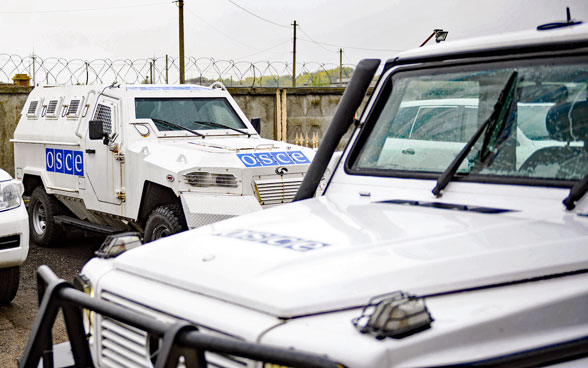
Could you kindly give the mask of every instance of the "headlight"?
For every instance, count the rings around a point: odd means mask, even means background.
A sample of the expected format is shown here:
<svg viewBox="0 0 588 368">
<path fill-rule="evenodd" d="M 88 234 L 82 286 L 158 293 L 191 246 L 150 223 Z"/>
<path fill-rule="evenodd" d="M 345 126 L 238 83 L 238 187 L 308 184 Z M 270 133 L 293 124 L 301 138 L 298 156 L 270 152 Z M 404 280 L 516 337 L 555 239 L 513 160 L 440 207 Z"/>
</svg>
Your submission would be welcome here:
<svg viewBox="0 0 588 368">
<path fill-rule="evenodd" d="M 92 285 L 90 281 L 84 274 L 79 274 L 74 276 L 73 280 L 73 284 L 74 288 L 87 294 L 91 297 L 94 297 L 94 290 Z M 83 326 L 88 336 L 92 335 L 92 328 L 94 320 L 95 313 L 87 309 L 82 309 L 83 321 Z"/>
<path fill-rule="evenodd" d="M 100 247 L 95 253 L 96 256 L 100 258 L 112 258 L 117 256 L 131 249 L 136 248 L 142 245 L 141 239 L 138 232 L 126 232 L 125 233 L 121 233 L 107 236 Z"/>
<path fill-rule="evenodd" d="M 363 310 L 361 316 L 352 320 L 353 325 L 362 333 L 367 333 L 373 335 L 378 339 L 382 339 L 388 337 L 399 339 L 425 330 L 431 327 L 433 319 L 426 306 L 423 298 L 406 294 L 402 292 L 397 292 L 372 298 L 369 303 Z"/>
<path fill-rule="evenodd" d="M 199 187 L 214 187 L 237 188 L 238 186 L 238 182 L 237 177 L 231 174 L 217 174 L 205 172 L 193 172 L 184 174 L 184 176 L 186 183 L 192 186 Z"/>
<path fill-rule="evenodd" d="M 4 211 L 18 207 L 22 202 L 22 195 L 24 192 L 24 187 L 21 181 L 17 180 L 8 180 L 10 181 L 0 182 L 0 211 Z"/>
</svg>

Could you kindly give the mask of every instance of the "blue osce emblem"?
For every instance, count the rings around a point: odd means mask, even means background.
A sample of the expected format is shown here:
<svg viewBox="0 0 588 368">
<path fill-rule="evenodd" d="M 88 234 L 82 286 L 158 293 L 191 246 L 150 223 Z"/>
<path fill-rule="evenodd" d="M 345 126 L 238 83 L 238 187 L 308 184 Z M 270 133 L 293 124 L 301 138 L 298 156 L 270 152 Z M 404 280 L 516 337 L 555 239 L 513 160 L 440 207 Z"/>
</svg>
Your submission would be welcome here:
<svg viewBox="0 0 588 368">
<path fill-rule="evenodd" d="M 302 151 L 287 151 L 285 152 L 273 152 L 251 153 L 237 154 L 238 157 L 245 166 L 246 167 L 276 166 L 280 166 L 300 164 L 307 164 L 311 161 L 306 157 Z"/>
<path fill-rule="evenodd" d="M 46 148 L 46 153 L 45 157 L 46 165 L 46 170 L 49 172 L 53 172 L 66 174 L 80 176 L 84 175 L 83 151 L 80 151 Z"/>
</svg>

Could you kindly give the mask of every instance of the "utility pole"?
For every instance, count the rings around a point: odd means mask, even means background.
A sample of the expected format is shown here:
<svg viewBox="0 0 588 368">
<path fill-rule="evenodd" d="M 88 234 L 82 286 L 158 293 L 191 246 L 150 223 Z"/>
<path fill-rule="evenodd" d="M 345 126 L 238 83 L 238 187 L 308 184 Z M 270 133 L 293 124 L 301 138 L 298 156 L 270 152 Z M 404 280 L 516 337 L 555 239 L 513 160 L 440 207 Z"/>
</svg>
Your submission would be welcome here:
<svg viewBox="0 0 588 368">
<path fill-rule="evenodd" d="M 32 76 L 33 86 L 36 86 L 36 80 L 35 75 L 36 77 L 35 62 L 35 55 L 33 50 L 32 57 Z M 87 68 L 86 69 L 87 71 Z"/>
<path fill-rule="evenodd" d="M 184 54 L 184 25 L 183 12 L 184 0 L 177 0 L 177 4 L 179 11 L 179 60 L 180 80 L 180 84 L 185 84 L 185 77 Z"/>
<path fill-rule="evenodd" d="M 296 31 L 297 23 L 295 19 L 292 25 L 293 25 L 293 68 L 292 83 L 293 87 L 296 87 Z"/>
<path fill-rule="evenodd" d="M 343 51 L 341 47 L 339 51 L 340 60 L 340 64 L 339 79 L 339 86 L 342 86 L 342 78 L 343 74 L 342 69 L 342 59 Z"/>
</svg>

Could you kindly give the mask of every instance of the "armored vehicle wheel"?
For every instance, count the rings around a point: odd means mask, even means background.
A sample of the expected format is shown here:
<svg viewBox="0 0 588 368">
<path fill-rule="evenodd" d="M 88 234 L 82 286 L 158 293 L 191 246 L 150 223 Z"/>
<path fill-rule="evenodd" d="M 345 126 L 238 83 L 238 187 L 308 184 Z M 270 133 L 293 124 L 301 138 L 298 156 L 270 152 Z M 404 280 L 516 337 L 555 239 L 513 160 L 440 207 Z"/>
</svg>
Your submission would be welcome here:
<svg viewBox="0 0 588 368">
<path fill-rule="evenodd" d="M 57 245 L 56 242 L 62 238 L 61 226 L 54 221 L 54 217 L 63 214 L 64 210 L 61 204 L 53 197 L 46 193 L 43 186 L 36 187 L 31 195 L 28 208 L 30 236 L 32 241 L 39 245 L 46 247 L 51 247 Z"/>
<path fill-rule="evenodd" d="M 14 298 L 17 292 L 19 284 L 20 267 L 9 267 L 11 268 L 0 269 L 0 306 L 6 305 L 10 303 Z"/>
<path fill-rule="evenodd" d="M 166 205 L 155 208 L 150 214 L 145 227 L 144 240 L 145 243 L 149 242 L 183 231 L 187 229 L 186 221 L 180 205 L 176 204 L 172 205 Z"/>
</svg>

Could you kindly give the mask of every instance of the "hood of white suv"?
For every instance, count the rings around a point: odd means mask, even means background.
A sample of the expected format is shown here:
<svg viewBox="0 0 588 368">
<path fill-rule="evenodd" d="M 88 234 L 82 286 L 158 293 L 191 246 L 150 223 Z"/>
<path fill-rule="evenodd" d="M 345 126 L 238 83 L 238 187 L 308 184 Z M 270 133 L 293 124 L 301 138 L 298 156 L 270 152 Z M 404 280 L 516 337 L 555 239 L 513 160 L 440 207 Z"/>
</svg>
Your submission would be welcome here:
<svg viewBox="0 0 588 368">
<path fill-rule="evenodd" d="M 0 181 L 4 181 L 12 179 L 12 177 L 5 171 L 1 169 L 0 170 Z"/>
<path fill-rule="evenodd" d="M 281 317 L 290 317 L 348 308 L 366 304 L 370 297 L 400 290 L 421 296 L 554 275 L 588 268 L 588 218 L 570 217 L 564 225 L 561 219 L 534 219 L 515 212 L 485 213 L 386 203 L 357 202 L 341 205 L 322 197 L 258 212 L 166 238 L 123 254 L 115 260 L 115 267 L 120 270 Z"/>
</svg>

